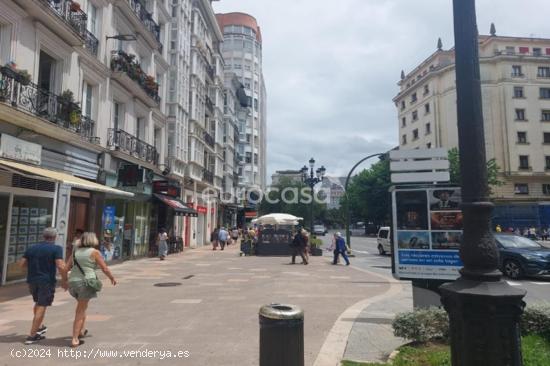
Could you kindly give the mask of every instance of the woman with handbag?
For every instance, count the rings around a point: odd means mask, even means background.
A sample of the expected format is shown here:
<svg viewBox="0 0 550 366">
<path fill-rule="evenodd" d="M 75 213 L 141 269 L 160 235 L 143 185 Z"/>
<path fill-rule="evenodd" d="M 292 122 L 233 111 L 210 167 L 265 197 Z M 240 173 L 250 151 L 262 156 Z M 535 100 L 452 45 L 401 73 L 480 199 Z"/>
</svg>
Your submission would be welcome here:
<svg viewBox="0 0 550 366">
<path fill-rule="evenodd" d="M 77 300 L 77 304 L 74 321 L 71 347 L 77 347 L 85 342 L 80 339 L 86 336 L 88 331 L 84 328 L 88 303 L 91 298 L 95 298 L 102 287 L 101 281 L 99 280 L 95 271 L 99 267 L 110 280 L 112 285 L 116 285 L 116 281 L 106 264 L 98 248 L 99 243 L 95 233 L 87 232 L 82 235 L 80 245 L 73 253 L 69 260 L 68 269 L 72 269 L 69 276 L 69 293 Z"/>
</svg>

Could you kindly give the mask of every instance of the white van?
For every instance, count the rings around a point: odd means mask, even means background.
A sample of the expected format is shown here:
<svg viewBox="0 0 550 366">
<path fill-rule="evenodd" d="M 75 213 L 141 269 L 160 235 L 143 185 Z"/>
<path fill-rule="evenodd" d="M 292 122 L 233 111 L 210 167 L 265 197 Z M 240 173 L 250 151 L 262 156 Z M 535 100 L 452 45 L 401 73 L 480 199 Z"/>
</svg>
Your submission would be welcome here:
<svg viewBox="0 0 550 366">
<path fill-rule="evenodd" d="M 383 255 L 391 252 L 391 231 L 390 227 L 380 227 L 377 236 L 377 247 L 380 255 Z"/>
</svg>

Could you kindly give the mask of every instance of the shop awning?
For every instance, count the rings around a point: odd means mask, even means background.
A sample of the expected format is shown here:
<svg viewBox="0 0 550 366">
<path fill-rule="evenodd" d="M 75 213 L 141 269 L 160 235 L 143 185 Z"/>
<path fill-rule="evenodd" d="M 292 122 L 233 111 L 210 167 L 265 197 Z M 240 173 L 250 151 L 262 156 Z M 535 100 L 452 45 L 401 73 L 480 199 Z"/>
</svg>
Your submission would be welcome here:
<svg viewBox="0 0 550 366">
<path fill-rule="evenodd" d="M 133 197 L 134 193 L 127 192 L 109 187 L 104 185 L 73 176 L 69 174 L 20 163 L 2 159 L 0 159 L 0 167 L 8 168 L 8 170 L 37 177 L 41 177 L 63 183 L 75 188 L 107 193 L 120 196 Z"/>
<path fill-rule="evenodd" d="M 155 197 L 161 201 L 166 205 L 171 208 L 175 210 L 176 215 L 183 216 L 197 217 L 198 214 L 197 211 L 189 207 L 183 202 L 181 200 L 160 194 L 154 194 Z"/>
</svg>

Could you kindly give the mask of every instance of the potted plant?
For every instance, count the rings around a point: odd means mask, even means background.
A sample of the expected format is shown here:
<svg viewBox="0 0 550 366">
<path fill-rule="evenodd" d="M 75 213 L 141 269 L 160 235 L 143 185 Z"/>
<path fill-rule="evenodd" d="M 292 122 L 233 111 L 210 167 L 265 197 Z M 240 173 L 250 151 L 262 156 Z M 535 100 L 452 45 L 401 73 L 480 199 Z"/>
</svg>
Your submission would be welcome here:
<svg viewBox="0 0 550 366">
<path fill-rule="evenodd" d="M 70 5 L 70 11 L 73 12 L 77 12 L 81 10 L 81 7 L 79 3 L 77 2 L 71 2 Z"/>
<path fill-rule="evenodd" d="M 322 256 L 323 254 L 322 249 L 320 248 L 322 245 L 322 240 L 317 238 L 316 236 L 311 236 L 310 243 L 310 252 L 312 256 Z"/>
<path fill-rule="evenodd" d="M 81 112 L 78 103 L 74 102 L 74 95 L 71 90 L 67 89 L 60 94 L 57 99 L 60 104 L 60 110 L 59 117 L 65 122 L 69 122 L 70 124 L 75 126 L 79 124 L 81 120 Z"/>
<path fill-rule="evenodd" d="M 15 80 L 23 85 L 27 85 L 31 82 L 31 77 L 27 70 L 21 70 L 17 69 L 16 63 L 12 62 L 8 62 L 4 66 L 0 68 L 0 72 L 4 75 Z"/>
</svg>

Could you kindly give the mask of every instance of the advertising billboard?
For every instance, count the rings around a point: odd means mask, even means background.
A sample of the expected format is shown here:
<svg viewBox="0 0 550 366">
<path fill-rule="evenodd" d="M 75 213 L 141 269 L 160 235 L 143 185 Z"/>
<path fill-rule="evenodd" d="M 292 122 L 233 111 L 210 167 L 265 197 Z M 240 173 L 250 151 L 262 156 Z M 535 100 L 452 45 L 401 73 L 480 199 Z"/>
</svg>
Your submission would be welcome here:
<svg viewBox="0 0 550 366">
<path fill-rule="evenodd" d="M 459 207 L 461 202 L 461 190 L 457 187 L 431 188 L 398 188 L 392 191 L 393 213 L 393 259 L 394 277 L 401 279 L 426 279 L 453 280 L 459 277 L 459 271 L 463 265 L 459 255 L 459 251 L 463 235 L 463 216 Z"/>
</svg>

